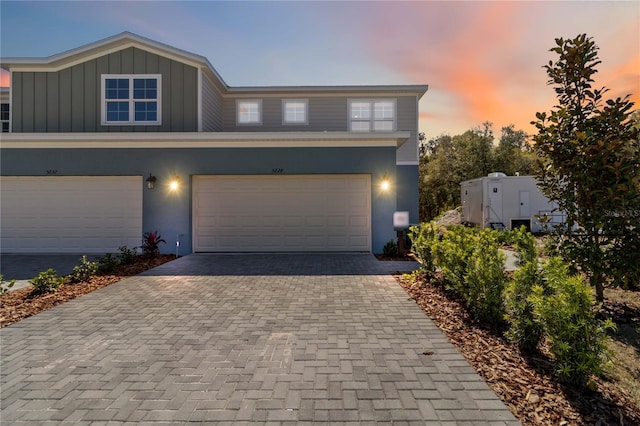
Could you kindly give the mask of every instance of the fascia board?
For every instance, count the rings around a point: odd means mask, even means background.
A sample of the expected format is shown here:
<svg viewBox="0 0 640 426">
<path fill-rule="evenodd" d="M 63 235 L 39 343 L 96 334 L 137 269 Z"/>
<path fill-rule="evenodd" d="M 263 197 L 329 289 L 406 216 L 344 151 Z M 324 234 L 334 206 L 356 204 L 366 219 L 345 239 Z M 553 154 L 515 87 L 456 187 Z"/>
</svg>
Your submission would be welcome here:
<svg viewBox="0 0 640 426">
<path fill-rule="evenodd" d="M 0 148 L 5 149 L 62 148 L 203 148 L 253 148 L 262 147 L 266 148 L 285 147 L 382 147 L 386 146 L 399 147 L 409 139 L 411 132 L 384 132 L 368 133 L 338 132 L 233 132 L 171 133 L 106 133 L 4 133 L 0 138 Z"/>
</svg>

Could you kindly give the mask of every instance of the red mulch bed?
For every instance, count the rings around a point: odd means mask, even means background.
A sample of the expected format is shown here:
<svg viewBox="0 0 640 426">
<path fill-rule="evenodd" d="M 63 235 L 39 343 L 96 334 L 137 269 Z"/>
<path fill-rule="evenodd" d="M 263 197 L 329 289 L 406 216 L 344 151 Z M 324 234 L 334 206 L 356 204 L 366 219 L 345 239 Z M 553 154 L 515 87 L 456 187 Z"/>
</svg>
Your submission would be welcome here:
<svg viewBox="0 0 640 426">
<path fill-rule="evenodd" d="M 501 337 L 499 331 L 485 329 L 474 323 L 466 311 L 463 304 L 455 295 L 438 284 L 429 282 L 423 277 L 412 283 L 396 276 L 400 284 L 422 309 L 459 349 L 465 357 L 524 425 L 640 425 L 640 409 L 625 390 L 602 378 L 594 377 L 595 390 L 562 385 L 556 381 L 552 361 L 543 352 L 524 357 L 516 347 Z"/>
<path fill-rule="evenodd" d="M 55 291 L 42 294 L 33 294 L 33 286 L 13 291 L 0 295 L 0 328 L 17 322 L 23 319 L 73 299 L 119 281 L 123 279 L 140 273 L 175 259 L 175 255 L 160 255 L 154 258 L 139 255 L 132 264 L 116 266 L 109 274 L 92 276 L 87 282 L 72 283 L 68 280 Z"/>
</svg>

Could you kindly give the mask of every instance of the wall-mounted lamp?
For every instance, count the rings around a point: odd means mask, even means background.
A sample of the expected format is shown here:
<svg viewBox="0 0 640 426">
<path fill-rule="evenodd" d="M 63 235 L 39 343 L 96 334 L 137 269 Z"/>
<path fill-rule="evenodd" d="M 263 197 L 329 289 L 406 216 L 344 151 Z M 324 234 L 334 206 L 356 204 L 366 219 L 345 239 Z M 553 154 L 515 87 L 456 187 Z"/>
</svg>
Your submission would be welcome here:
<svg viewBox="0 0 640 426">
<path fill-rule="evenodd" d="M 169 183 L 169 187 L 170 191 L 174 192 L 178 190 L 180 186 L 181 181 L 179 177 L 178 176 L 174 176 Z"/>
<path fill-rule="evenodd" d="M 157 180 L 155 176 L 152 176 L 151 173 L 147 179 L 146 178 L 147 187 L 149 190 L 154 189 L 156 180 Z"/>
<path fill-rule="evenodd" d="M 388 177 L 387 173 L 385 173 L 382 178 L 381 182 L 380 183 L 380 187 L 382 191 L 388 191 L 390 187 L 390 181 Z"/>
</svg>

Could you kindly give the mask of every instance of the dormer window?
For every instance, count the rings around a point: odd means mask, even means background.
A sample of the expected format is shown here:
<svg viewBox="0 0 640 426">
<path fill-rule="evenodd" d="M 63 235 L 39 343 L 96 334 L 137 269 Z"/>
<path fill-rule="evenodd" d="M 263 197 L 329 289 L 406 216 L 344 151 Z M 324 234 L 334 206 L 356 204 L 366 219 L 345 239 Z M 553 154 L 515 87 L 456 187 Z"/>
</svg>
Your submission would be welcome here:
<svg viewBox="0 0 640 426">
<path fill-rule="evenodd" d="M 102 75 L 102 125 L 161 125 L 161 75 Z"/>
</svg>

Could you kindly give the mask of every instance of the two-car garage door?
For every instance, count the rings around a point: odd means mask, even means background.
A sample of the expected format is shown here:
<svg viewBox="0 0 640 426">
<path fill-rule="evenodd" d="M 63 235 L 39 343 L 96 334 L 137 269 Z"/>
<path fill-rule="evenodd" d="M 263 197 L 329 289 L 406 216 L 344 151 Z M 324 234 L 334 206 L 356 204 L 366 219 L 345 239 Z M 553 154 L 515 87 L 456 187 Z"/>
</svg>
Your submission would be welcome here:
<svg viewBox="0 0 640 426">
<path fill-rule="evenodd" d="M 6 253 L 96 253 L 115 252 L 122 244 L 131 247 L 140 245 L 142 230 L 142 176 L 59 176 L 29 177 L 4 176 L 0 178 L 1 191 L 0 208 L 0 249 Z"/>
<path fill-rule="evenodd" d="M 286 251 L 371 251 L 371 175 L 306 175 L 193 176 L 193 216 L 194 252 Z"/>
</svg>

